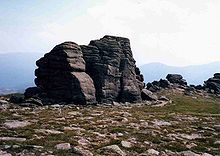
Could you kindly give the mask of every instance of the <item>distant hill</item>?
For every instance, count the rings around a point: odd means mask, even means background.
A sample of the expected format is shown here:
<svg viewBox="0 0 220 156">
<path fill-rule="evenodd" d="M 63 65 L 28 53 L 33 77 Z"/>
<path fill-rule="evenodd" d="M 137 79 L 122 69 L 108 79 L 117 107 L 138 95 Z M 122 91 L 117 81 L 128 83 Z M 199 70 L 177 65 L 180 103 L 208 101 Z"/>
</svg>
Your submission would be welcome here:
<svg viewBox="0 0 220 156">
<path fill-rule="evenodd" d="M 151 82 L 155 80 L 159 80 L 161 78 L 165 78 L 167 74 L 172 73 L 176 73 L 180 74 L 186 79 L 189 84 L 195 84 L 195 85 L 199 84 L 203 84 L 204 81 L 213 76 L 214 73 L 219 72 L 220 72 L 220 60 L 219 62 L 215 62 L 207 64 L 200 65 L 196 65 L 181 67 L 169 66 L 164 64 L 158 63 L 151 63 L 140 66 L 140 70 L 141 70 L 144 76 L 145 80 L 145 82 Z"/>
<path fill-rule="evenodd" d="M 37 53 L 9 53 L 5 54 L 0 54 L 0 94 L 4 93 L 8 93 L 18 91 L 23 91 L 26 87 L 31 86 L 35 85 L 34 84 L 33 79 L 34 81 L 34 69 L 36 68 L 35 64 L 36 60 L 43 56 L 43 54 Z"/>
</svg>

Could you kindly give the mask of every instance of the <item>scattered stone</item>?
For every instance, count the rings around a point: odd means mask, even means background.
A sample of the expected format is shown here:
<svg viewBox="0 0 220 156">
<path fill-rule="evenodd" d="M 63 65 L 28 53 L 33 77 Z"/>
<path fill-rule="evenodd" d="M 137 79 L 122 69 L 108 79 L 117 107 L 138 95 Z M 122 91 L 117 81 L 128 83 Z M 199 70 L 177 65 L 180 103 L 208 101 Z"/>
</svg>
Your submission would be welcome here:
<svg viewBox="0 0 220 156">
<path fill-rule="evenodd" d="M 216 145 L 220 145 L 220 140 L 216 141 L 213 143 Z"/>
<path fill-rule="evenodd" d="M 121 141 L 121 143 L 122 147 L 129 148 L 133 147 L 132 146 L 132 144 L 130 142 L 126 141 Z"/>
<path fill-rule="evenodd" d="M 38 133 L 42 133 L 46 135 L 51 134 L 60 134 L 64 133 L 56 130 L 42 129 L 36 129 L 35 132 Z"/>
<path fill-rule="evenodd" d="M 87 131 L 83 128 L 77 127 L 64 127 L 63 130 L 66 131 Z"/>
<path fill-rule="evenodd" d="M 144 141 L 144 144 L 149 145 L 150 145 L 150 142 L 146 141 Z"/>
<path fill-rule="evenodd" d="M 195 143 L 191 143 L 185 146 L 188 147 L 186 148 L 190 149 L 197 146 Z"/>
<path fill-rule="evenodd" d="M 119 146 L 115 145 L 111 145 L 109 146 L 108 146 L 101 148 L 103 150 L 115 153 L 121 156 L 126 156 L 126 153 L 119 148 Z"/>
<path fill-rule="evenodd" d="M 214 156 L 208 153 L 204 153 L 200 156 Z"/>
<path fill-rule="evenodd" d="M 202 137 L 198 134 L 190 134 L 192 135 L 184 134 L 180 134 L 180 137 L 190 140 L 194 140 L 195 139 L 200 138 Z"/>
<path fill-rule="evenodd" d="M 1 100 L 0 98 L 0 105 L 7 104 L 8 104 L 8 101 L 4 100 Z"/>
<path fill-rule="evenodd" d="M 82 114 L 82 113 L 75 111 L 71 112 L 68 112 L 68 115 L 77 116 L 83 115 Z"/>
<path fill-rule="evenodd" d="M 220 130 L 220 124 L 216 124 L 215 126 L 214 124 L 214 128 L 218 130 Z"/>
<path fill-rule="evenodd" d="M 159 152 L 154 149 L 148 149 L 147 152 L 148 154 L 153 155 L 159 155 Z"/>
<path fill-rule="evenodd" d="M 7 149 L 11 148 L 11 145 L 0 145 L 0 149 L 6 150 Z"/>
<path fill-rule="evenodd" d="M 12 129 L 25 127 L 31 124 L 30 122 L 26 121 L 19 121 L 16 120 L 12 121 L 8 121 L 3 124 L 5 127 Z"/>
<path fill-rule="evenodd" d="M 78 154 L 80 156 L 93 156 L 92 152 L 88 150 L 83 149 L 82 147 L 76 146 L 77 147 L 73 147 L 73 153 Z"/>
<path fill-rule="evenodd" d="M 5 151 L 0 150 L 0 156 L 13 156 L 9 153 L 8 153 Z"/>
<path fill-rule="evenodd" d="M 155 119 L 152 123 L 156 126 L 171 126 L 171 123 L 161 120 L 159 120 Z"/>
<path fill-rule="evenodd" d="M 18 145 L 12 145 L 12 148 L 17 149 L 21 147 Z"/>
<path fill-rule="evenodd" d="M 22 142 L 26 141 L 26 138 L 14 137 L 0 137 L 0 140 L 3 141 L 13 141 Z"/>
<path fill-rule="evenodd" d="M 60 143 L 62 144 L 58 144 L 54 147 L 57 149 L 60 150 L 70 150 L 71 148 L 71 147 L 70 143 Z"/>
<path fill-rule="evenodd" d="M 78 139 L 78 143 L 83 146 L 86 146 L 90 144 L 90 143 L 87 139 L 83 138 L 82 137 L 79 141 Z"/>
<path fill-rule="evenodd" d="M 102 134 L 98 132 L 94 132 L 92 133 L 98 136 L 98 137 L 105 138 L 107 136 L 104 134 Z"/>
<path fill-rule="evenodd" d="M 171 100 L 169 101 L 164 101 L 158 100 L 160 101 L 156 101 L 156 102 L 152 104 L 155 104 L 151 106 L 153 107 L 162 107 L 173 102 Z"/>
<path fill-rule="evenodd" d="M 183 151 L 178 153 L 182 156 L 200 156 L 200 155 L 195 153 L 191 151 Z"/>
</svg>

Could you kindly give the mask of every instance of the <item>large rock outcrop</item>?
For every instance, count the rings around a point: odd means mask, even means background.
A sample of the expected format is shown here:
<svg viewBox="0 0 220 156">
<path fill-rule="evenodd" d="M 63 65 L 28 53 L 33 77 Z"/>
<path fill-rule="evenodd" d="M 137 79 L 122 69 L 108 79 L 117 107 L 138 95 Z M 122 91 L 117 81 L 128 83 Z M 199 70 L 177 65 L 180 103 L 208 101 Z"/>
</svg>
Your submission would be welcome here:
<svg viewBox="0 0 220 156">
<path fill-rule="evenodd" d="M 213 78 L 209 78 L 206 82 L 205 80 L 204 88 L 205 88 L 211 93 L 220 94 L 220 73 L 215 73 Z"/>
<path fill-rule="evenodd" d="M 25 98 L 37 97 L 41 99 L 51 99 L 57 102 L 62 102 L 80 104 L 92 104 L 97 102 L 102 103 L 112 103 L 113 101 L 122 102 L 141 102 L 141 91 L 145 85 L 143 76 L 138 68 L 136 67 L 130 46 L 130 41 L 126 38 L 110 36 L 105 36 L 99 40 L 94 40 L 90 42 L 88 46 L 80 46 L 73 42 L 65 42 L 53 48 L 50 52 L 46 54 L 40 59 L 36 63 L 39 68 L 35 71 L 36 78 L 35 81 L 37 88 L 28 88 L 25 93 Z"/>
<path fill-rule="evenodd" d="M 130 41 L 126 38 L 110 36 L 105 36 L 99 40 L 94 40 L 90 42 L 88 46 L 81 46 L 83 53 L 84 58 L 86 62 L 86 71 L 93 79 L 96 90 L 96 95 L 98 102 L 110 102 L 114 101 L 125 102 L 136 102 L 141 101 L 141 86 L 140 84 L 144 82 L 136 79 L 135 67 L 136 69 L 135 63 L 130 46 Z"/>
<path fill-rule="evenodd" d="M 56 101 L 67 102 L 72 102 L 78 104 L 91 104 L 96 102 L 95 93 L 95 89 L 93 83 L 93 81 L 88 74 L 85 73 L 85 63 L 80 46 L 73 42 L 65 42 L 61 44 L 54 47 L 50 52 L 46 54 L 40 59 L 36 63 L 39 68 L 35 70 L 35 74 L 37 78 L 35 80 L 36 85 L 42 90 L 46 97 L 53 99 Z"/>
</svg>

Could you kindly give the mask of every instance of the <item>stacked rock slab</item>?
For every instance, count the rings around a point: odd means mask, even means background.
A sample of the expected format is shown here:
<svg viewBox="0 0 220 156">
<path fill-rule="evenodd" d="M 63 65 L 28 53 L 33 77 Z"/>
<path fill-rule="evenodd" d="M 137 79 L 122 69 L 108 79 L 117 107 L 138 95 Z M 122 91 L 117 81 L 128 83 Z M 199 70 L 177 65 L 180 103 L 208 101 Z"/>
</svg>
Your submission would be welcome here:
<svg viewBox="0 0 220 156">
<path fill-rule="evenodd" d="M 81 49 L 76 43 L 72 42 L 65 42 L 61 44 L 54 47 L 50 52 L 46 54 L 40 59 L 36 63 L 39 68 L 35 70 L 36 77 L 35 82 L 38 88 L 42 89 L 42 95 L 45 94 L 44 96 L 55 100 L 59 102 L 65 102 L 79 104 L 92 104 L 96 102 L 95 93 L 95 89 L 93 83 L 93 81 L 88 74 L 85 73 L 85 63 Z"/>
<path fill-rule="evenodd" d="M 213 78 L 210 78 L 206 81 L 205 82 L 204 86 L 209 92 L 217 94 L 220 94 L 220 73 L 215 73 Z"/>
<path fill-rule="evenodd" d="M 86 62 L 86 71 L 91 77 L 93 79 L 96 90 L 96 97 L 98 102 L 104 103 L 108 103 L 113 101 L 126 102 L 137 102 L 141 101 L 140 86 L 136 78 L 135 67 L 135 61 L 132 55 L 132 52 L 130 47 L 130 43 L 129 39 L 120 37 L 110 36 L 105 36 L 99 40 L 94 40 L 90 42 L 88 46 L 81 46 L 83 52 L 83 56 Z"/>
</svg>

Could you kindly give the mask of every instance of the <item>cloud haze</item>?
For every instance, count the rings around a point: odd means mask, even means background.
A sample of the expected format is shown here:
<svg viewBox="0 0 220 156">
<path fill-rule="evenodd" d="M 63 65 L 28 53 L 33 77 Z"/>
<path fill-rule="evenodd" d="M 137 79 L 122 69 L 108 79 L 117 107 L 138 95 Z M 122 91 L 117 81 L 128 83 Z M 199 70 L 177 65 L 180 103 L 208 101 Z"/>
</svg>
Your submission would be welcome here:
<svg viewBox="0 0 220 156">
<path fill-rule="evenodd" d="M 13 9 L 12 3 L 17 6 L 17 1 L 11 1 L 1 6 L 7 8 L 1 12 L 4 16 L 0 17 L 0 53 L 15 52 L 48 52 L 54 45 L 67 40 L 75 41 L 79 44 L 88 44 L 90 40 L 100 38 L 107 34 L 123 36 L 130 38 L 133 52 L 138 65 L 151 62 L 159 62 L 171 65 L 184 65 L 205 63 L 220 60 L 220 5 L 220 1 L 216 0 L 123 0 L 99 0 L 95 1 L 89 0 L 77 0 L 49 1 L 38 0 L 33 3 L 22 5 L 20 4 Z M 23 9 L 24 13 L 20 12 L 19 9 Z M 22 2 L 27 4 L 27 1 Z"/>
</svg>

